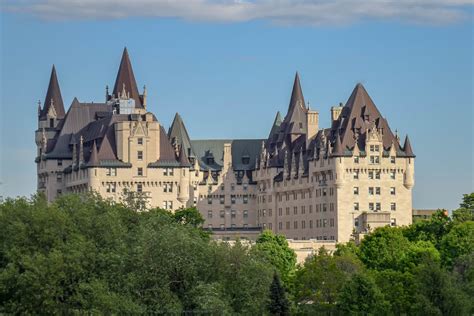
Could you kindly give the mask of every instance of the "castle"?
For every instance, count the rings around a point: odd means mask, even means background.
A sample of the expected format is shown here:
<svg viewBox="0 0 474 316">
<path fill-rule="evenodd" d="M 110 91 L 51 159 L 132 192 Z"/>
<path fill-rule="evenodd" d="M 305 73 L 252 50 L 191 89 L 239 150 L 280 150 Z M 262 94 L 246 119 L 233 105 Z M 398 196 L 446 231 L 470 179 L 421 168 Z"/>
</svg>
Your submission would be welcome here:
<svg viewBox="0 0 474 316">
<path fill-rule="evenodd" d="M 409 225 L 412 219 L 412 190 L 414 183 L 414 154 L 407 136 L 402 147 L 398 135 L 394 134 L 363 86 L 357 84 L 345 105 L 331 107 L 331 125 L 328 129 L 319 127 L 319 113 L 306 106 L 297 73 L 295 79 L 287 113 L 283 119 L 278 112 L 267 138 L 260 139 L 192 140 L 180 115 L 176 114 L 168 133 L 152 112 L 147 112 L 147 90 L 139 93 L 128 53 L 125 48 L 112 93 L 107 89 L 104 103 L 81 103 L 75 98 L 66 113 L 54 65 L 43 106 L 38 105 L 38 127 L 36 131 L 38 191 L 44 192 L 49 202 L 62 194 L 95 191 L 105 197 L 120 201 L 125 191 L 141 193 L 149 206 L 172 210 L 196 205 L 205 220 L 204 228 L 210 229 L 221 238 L 253 238 L 263 229 L 269 229 L 295 240 L 310 240 L 344 242 L 364 234 L 376 227 L 387 225 Z"/>
</svg>

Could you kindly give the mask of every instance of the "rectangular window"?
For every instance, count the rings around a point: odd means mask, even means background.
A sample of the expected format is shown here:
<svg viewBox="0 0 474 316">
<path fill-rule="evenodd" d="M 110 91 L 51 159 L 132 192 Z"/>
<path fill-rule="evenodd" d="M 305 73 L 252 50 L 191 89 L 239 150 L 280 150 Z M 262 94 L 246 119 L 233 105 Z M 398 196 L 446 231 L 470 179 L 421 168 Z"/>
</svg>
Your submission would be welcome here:
<svg viewBox="0 0 474 316">
<path fill-rule="evenodd" d="M 359 171 L 357 170 L 355 171 L 354 171 L 353 175 L 353 179 L 359 179 Z"/>
<path fill-rule="evenodd" d="M 370 156 L 370 164 L 379 164 L 380 162 L 380 157 L 378 156 Z"/>
<path fill-rule="evenodd" d="M 396 203 L 392 202 L 391 205 L 391 211 L 396 211 Z"/>
<path fill-rule="evenodd" d="M 396 219 L 394 218 L 392 219 L 391 220 L 391 226 L 396 226 Z"/>
<path fill-rule="evenodd" d="M 312 214 L 313 209 L 313 205 L 309 205 L 309 213 Z"/>
<path fill-rule="evenodd" d="M 224 204 L 225 202 L 225 197 L 226 196 L 222 195 L 220 197 L 220 204 Z"/>
<path fill-rule="evenodd" d="M 397 163 L 396 162 L 396 157 L 395 156 L 391 156 L 390 158 L 390 162 L 393 164 Z"/>
<path fill-rule="evenodd" d="M 390 178 L 392 179 L 396 179 L 396 175 L 395 171 L 391 170 L 393 171 L 390 171 Z"/>
<path fill-rule="evenodd" d="M 286 210 L 286 215 L 289 215 L 289 207 L 286 207 L 285 212 Z"/>
<path fill-rule="evenodd" d="M 305 229 L 305 221 L 302 221 L 301 224 L 301 228 L 304 229 Z"/>
<path fill-rule="evenodd" d="M 354 220 L 354 226 L 357 227 L 359 226 L 359 219 L 357 218 L 355 219 Z"/>
<path fill-rule="evenodd" d="M 369 203 L 369 210 L 374 211 L 374 203 Z"/>
<path fill-rule="evenodd" d="M 61 183 L 62 181 L 62 174 L 58 173 L 57 175 L 56 173 L 56 178 L 58 183 Z"/>
<path fill-rule="evenodd" d="M 106 176 L 116 176 L 116 168 L 107 168 L 106 171 Z"/>
<path fill-rule="evenodd" d="M 208 197 L 208 204 L 212 204 L 212 197 Z"/>
<path fill-rule="evenodd" d="M 282 222 L 279 222 L 278 226 L 281 231 L 282 228 Z"/>
<path fill-rule="evenodd" d="M 62 166 L 63 165 L 63 161 L 61 160 L 57 160 L 57 166 Z"/>
<path fill-rule="evenodd" d="M 298 209 L 295 205 L 294 210 L 294 215 L 297 215 L 298 213 Z"/>
<path fill-rule="evenodd" d="M 376 205 L 375 211 L 376 209 L 376 211 L 380 211 L 381 209 L 381 203 L 377 202 Z"/>
<path fill-rule="evenodd" d="M 246 218 L 244 219 L 248 218 L 248 210 L 244 210 L 243 213 L 243 218 Z"/>
<path fill-rule="evenodd" d="M 247 184 L 243 184 L 243 190 L 247 190 L 248 186 Z"/>
<path fill-rule="evenodd" d="M 143 145 L 143 138 L 139 137 L 137 140 L 137 144 L 139 145 Z"/>
<path fill-rule="evenodd" d="M 236 218 L 236 211 L 235 210 L 231 210 L 231 218 Z"/>
<path fill-rule="evenodd" d="M 143 186 L 140 182 L 138 185 L 137 183 L 137 192 L 143 192 Z"/>
<path fill-rule="evenodd" d="M 326 196 L 327 194 L 326 188 L 323 188 L 322 193 L 323 196 Z"/>
<path fill-rule="evenodd" d="M 355 156 L 354 159 L 354 163 L 357 164 L 359 163 L 359 156 Z"/>
<path fill-rule="evenodd" d="M 353 194 L 355 195 L 359 195 L 359 187 L 353 187 Z"/>
<path fill-rule="evenodd" d="M 289 230 L 290 228 L 290 223 L 288 220 L 286 223 L 286 229 Z"/>
<path fill-rule="evenodd" d="M 244 195 L 243 198 L 243 204 L 248 204 L 248 195 Z"/>
<path fill-rule="evenodd" d="M 279 208 L 278 211 L 278 215 L 281 216 L 282 216 L 282 208 Z"/>
<path fill-rule="evenodd" d="M 231 195 L 231 204 L 235 204 L 236 203 L 236 199 L 235 195 Z"/>
<path fill-rule="evenodd" d="M 225 228 L 224 224 L 220 224 L 220 229 L 222 230 L 226 229 Z"/>
<path fill-rule="evenodd" d="M 323 212 L 326 212 L 327 210 L 326 204 L 324 202 L 323 207 Z"/>
<path fill-rule="evenodd" d="M 305 206 L 302 206 L 301 209 L 301 214 L 305 214 Z"/>
<path fill-rule="evenodd" d="M 392 195 L 396 195 L 396 191 L 395 187 L 391 187 L 390 190 L 390 194 Z"/>
<path fill-rule="evenodd" d="M 334 227 L 334 220 L 332 217 L 330 220 L 330 227 Z"/>
<path fill-rule="evenodd" d="M 381 188 L 379 187 L 375 187 L 375 193 L 376 195 L 380 195 L 381 193 Z"/>
<path fill-rule="evenodd" d="M 369 171 L 368 176 L 369 179 L 372 180 L 374 179 L 374 171 Z"/>
<path fill-rule="evenodd" d="M 222 210 L 220 212 L 220 218 L 224 218 L 225 216 L 225 212 L 226 211 Z"/>
<path fill-rule="evenodd" d="M 294 229 L 297 229 L 298 227 L 298 222 L 296 221 L 294 221 Z"/>
<path fill-rule="evenodd" d="M 381 172 L 380 171 L 376 171 L 375 174 L 375 179 L 380 180 Z"/>
<path fill-rule="evenodd" d="M 359 203 L 358 202 L 354 202 L 353 207 L 354 207 L 354 211 L 359 211 Z"/>
<path fill-rule="evenodd" d="M 137 151 L 137 159 L 139 160 L 143 160 L 143 151 Z"/>
<path fill-rule="evenodd" d="M 311 220 L 309 220 L 309 228 L 312 229 L 313 227 L 313 221 Z"/>
<path fill-rule="evenodd" d="M 142 167 L 138 167 L 137 170 L 137 175 L 139 176 L 143 176 L 143 168 Z"/>
<path fill-rule="evenodd" d="M 209 210 L 208 212 L 208 216 L 207 216 L 210 220 L 212 218 L 213 214 L 212 210 Z"/>
<path fill-rule="evenodd" d="M 220 187 L 222 192 L 223 190 L 224 192 L 225 188 L 224 183 L 223 185 L 222 183 Z"/>
<path fill-rule="evenodd" d="M 368 190 L 368 194 L 370 195 L 374 195 L 374 188 L 373 187 L 369 187 Z"/>
</svg>

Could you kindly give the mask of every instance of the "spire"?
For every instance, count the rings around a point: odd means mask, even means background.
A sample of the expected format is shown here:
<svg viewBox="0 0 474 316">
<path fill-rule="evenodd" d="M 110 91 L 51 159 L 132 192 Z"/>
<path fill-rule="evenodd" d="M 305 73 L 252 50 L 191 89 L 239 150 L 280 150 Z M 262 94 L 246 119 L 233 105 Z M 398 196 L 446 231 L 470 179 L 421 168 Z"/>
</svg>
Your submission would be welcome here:
<svg viewBox="0 0 474 316">
<path fill-rule="evenodd" d="M 55 66 L 53 64 L 50 79 L 47 92 L 45 98 L 44 107 L 40 115 L 40 119 L 46 119 L 47 115 L 50 110 L 50 107 L 54 107 L 54 110 L 57 116 L 57 119 L 61 119 L 65 117 L 65 112 L 63 102 L 59 85 L 56 72 Z"/>
<path fill-rule="evenodd" d="M 128 52 L 125 46 L 123 53 L 119 69 L 117 75 L 113 91 L 112 93 L 117 97 L 123 89 L 129 94 L 131 98 L 135 100 L 135 108 L 143 108 L 136 82 L 130 60 Z"/>
<path fill-rule="evenodd" d="M 97 148 L 96 141 L 94 140 L 92 147 L 92 149 L 88 164 L 91 166 L 96 166 L 99 164 Z"/>
<path fill-rule="evenodd" d="M 412 149 L 409 139 L 408 134 L 405 139 L 403 150 L 404 150 L 406 157 L 415 157 L 415 156 Z"/>
<path fill-rule="evenodd" d="M 176 141 L 178 145 L 184 148 L 186 154 L 190 156 L 194 156 L 193 151 L 191 146 L 191 142 L 190 138 L 183 121 L 179 113 L 176 113 L 171 126 L 168 132 L 168 137 L 170 141 Z"/>
<path fill-rule="evenodd" d="M 303 108 L 305 105 L 305 103 L 301 87 L 300 80 L 298 72 L 296 72 L 295 78 L 289 106 L 288 111 L 289 113 L 293 107 L 294 108 L 296 104 L 300 101 L 300 104 Z"/>
<path fill-rule="evenodd" d="M 178 156 L 179 163 L 181 167 L 190 167 L 190 164 L 188 159 L 185 153 L 183 146 L 180 146 L 179 157 Z"/>
<path fill-rule="evenodd" d="M 305 134 L 307 131 L 307 125 L 306 114 L 307 110 L 305 106 L 305 103 L 300 83 L 299 75 L 297 71 L 295 78 L 292 92 L 289 106 L 287 116 L 286 114 L 285 121 L 287 126 L 286 131 L 287 134 Z"/>
<path fill-rule="evenodd" d="M 336 140 L 333 152 L 332 151 L 332 156 L 343 156 L 342 144 L 341 143 L 340 136 L 336 134 Z"/>
</svg>

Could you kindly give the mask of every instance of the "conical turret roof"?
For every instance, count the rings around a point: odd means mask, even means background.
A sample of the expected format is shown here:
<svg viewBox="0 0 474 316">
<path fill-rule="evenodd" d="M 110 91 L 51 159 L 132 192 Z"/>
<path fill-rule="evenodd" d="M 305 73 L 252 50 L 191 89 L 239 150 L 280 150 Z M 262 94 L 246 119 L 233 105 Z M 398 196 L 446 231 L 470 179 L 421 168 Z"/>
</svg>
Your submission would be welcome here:
<svg viewBox="0 0 474 316">
<path fill-rule="evenodd" d="M 114 86 L 113 93 L 116 97 L 121 93 L 124 88 L 126 92 L 130 94 L 130 98 L 135 99 L 135 108 L 143 108 L 143 107 L 137 85 L 134 75 L 128 52 L 125 46 L 123 53 L 119 69 Z"/>
<path fill-rule="evenodd" d="M 51 106 L 53 106 L 56 113 L 57 118 L 60 119 L 64 118 L 65 114 L 64 106 L 62 97 L 57 76 L 56 70 L 53 64 L 48 88 L 46 95 L 43 109 L 40 113 L 40 119 L 46 119 L 46 118 Z"/>
<path fill-rule="evenodd" d="M 182 145 L 180 148 L 178 160 L 179 160 L 180 167 L 189 167 L 191 166 L 189 162 L 189 160 L 187 156 L 183 147 Z"/>
<path fill-rule="evenodd" d="M 404 146 L 403 150 L 404 150 L 406 156 L 409 157 L 415 157 L 415 156 L 412 149 L 410 141 L 408 135 L 407 135 L 405 139 Z"/>
<path fill-rule="evenodd" d="M 284 121 L 286 124 L 286 134 L 303 134 L 307 132 L 306 112 L 305 103 L 301 87 L 299 75 L 300 74 L 296 73 L 292 92 L 289 106 L 288 111 Z"/>
<path fill-rule="evenodd" d="M 189 135 L 182 119 L 178 112 L 176 113 L 171 126 L 168 132 L 168 137 L 170 141 L 174 140 L 182 147 L 184 147 L 185 153 L 188 155 L 194 155 L 191 144 L 191 141 Z"/>
<path fill-rule="evenodd" d="M 97 148 L 96 141 L 94 140 L 92 147 L 92 149 L 88 164 L 91 166 L 95 166 L 99 165 L 99 162 Z"/>
<path fill-rule="evenodd" d="M 335 135 L 336 139 L 334 147 L 332 154 L 332 156 L 336 156 L 335 157 L 339 156 L 343 156 L 344 154 L 341 142 L 340 137 L 339 135 Z"/>
</svg>

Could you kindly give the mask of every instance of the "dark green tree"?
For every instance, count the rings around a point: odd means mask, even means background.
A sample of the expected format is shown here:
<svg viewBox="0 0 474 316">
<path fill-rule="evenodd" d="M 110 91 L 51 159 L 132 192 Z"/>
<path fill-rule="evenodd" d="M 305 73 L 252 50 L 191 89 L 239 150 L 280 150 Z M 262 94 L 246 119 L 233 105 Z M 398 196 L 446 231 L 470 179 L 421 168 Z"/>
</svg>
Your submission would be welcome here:
<svg viewBox="0 0 474 316">
<path fill-rule="evenodd" d="M 456 210 L 453 211 L 453 220 L 455 223 L 459 223 L 467 221 L 474 221 L 474 192 L 472 193 L 463 195 L 463 200 L 461 204 L 460 202 L 460 208 Z"/>
<path fill-rule="evenodd" d="M 285 315 L 289 315 L 290 311 L 290 304 L 286 295 L 285 289 L 281 283 L 280 279 L 277 273 L 274 273 L 272 283 L 270 287 L 270 301 L 268 306 L 268 310 L 271 315 L 278 315 L 282 316 Z"/>
<path fill-rule="evenodd" d="M 204 223 L 204 219 L 200 213 L 195 207 L 190 207 L 192 208 L 183 208 L 176 210 L 173 216 L 174 218 L 178 223 L 191 225 L 195 227 L 200 227 Z"/>
<path fill-rule="evenodd" d="M 457 224 L 453 225 L 450 231 L 442 238 L 441 243 L 441 251 L 444 263 L 450 266 L 455 262 L 458 257 L 469 254 L 474 252 L 474 221 L 467 221 Z"/>
</svg>

